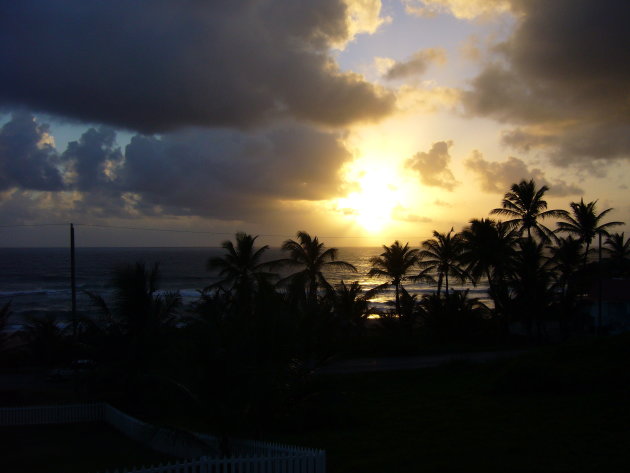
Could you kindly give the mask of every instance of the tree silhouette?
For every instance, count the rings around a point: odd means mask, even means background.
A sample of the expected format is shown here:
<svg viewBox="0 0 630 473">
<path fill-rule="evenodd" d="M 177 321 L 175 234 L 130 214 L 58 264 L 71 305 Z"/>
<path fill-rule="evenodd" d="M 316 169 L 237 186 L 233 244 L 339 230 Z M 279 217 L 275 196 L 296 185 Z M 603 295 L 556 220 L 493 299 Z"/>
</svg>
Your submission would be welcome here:
<svg viewBox="0 0 630 473">
<path fill-rule="evenodd" d="M 449 292 L 449 276 L 454 277 L 463 283 L 467 276 L 465 271 L 460 265 L 460 258 L 463 251 L 463 242 L 461 234 L 457 233 L 453 234 L 454 230 L 452 229 L 447 233 L 433 232 L 434 238 L 426 240 L 422 243 L 422 249 L 418 254 L 420 259 L 419 266 L 426 271 L 431 270 L 436 272 L 438 276 L 438 280 L 437 295 L 440 295 L 443 280 L 445 284 L 445 294 L 448 299 Z"/>
<path fill-rule="evenodd" d="M 394 243 L 389 246 L 383 245 L 384 252 L 369 259 L 372 267 L 368 273 L 369 277 L 384 277 L 390 279 L 390 281 L 380 285 L 375 290 L 383 290 L 392 285 L 395 287 L 395 305 L 397 314 L 401 314 L 400 296 L 400 292 L 402 288 L 402 282 L 406 279 L 410 278 L 406 275 L 419 261 L 417 249 L 410 249 L 407 242 L 403 247 L 397 239 Z"/>
<path fill-rule="evenodd" d="M 157 262 L 151 269 L 147 269 L 144 263 L 139 262 L 134 265 L 128 265 L 115 270 L 113 279 L 114 291 L 114 316 L 116 321 L 125 333 L 132 338 L 139 338 L 150 337 L 160 332 L 162 328 L 171 327 L 175 324 L 177 310 L 182 302 L 179 293 L 168 293 L 162 294 L 158 293 L 160 276 L 159 266 Z"/>
<path fill-rule="evenodd" d="M 543 242 L 538 243 L 531 239 L 521 239 L 518 243 L 518 250 L 515 255 L 514 262 L 514 270 L 511 275 L 509 283 L 515 298 L 515 310 L 525 323 L 529 336 L 539 339 L 543 336 L 543 322 L 548 314 L 554 293 L 550 290 L 552 284 L 549 258 L 545 256 Z"/>
<path fill-rule="evenodd" d="M 305 288 L 307 301 L 316 302 L 320 285 L 328 291 L 332 289 L 323 273 L 324 269 L 337 268 L 357 272 L 356 267 L 349 263 L 337 259 L 338 252 L 336 248 L 325 249 L 325 245 L 319 241 L 318 236 L 312 237 L 305 231 L 298 231 L 297 236 L 297 241 L 290 239 L 285 241 L 281 247 L 283 251 L 288 252 L 289 256 L 272 262 L 270 266 L 301 268 L 301 270 L 283 279 L 279 283 L 288 283 L 295 287 Z"/>
<path fill-rule="evenodd" d="M 489 308 L 477 298 L 468 297 L 469 290 L 460 291 L 454 290 L 449 298 L 444 298 L 435 293 L 424 295 L 419 304 L 419 314 L 425 328 L 442 342 L 451 341 L 463 342 L 480 335 L 483 330 L 484 322 L 488 321 Z"/>
<path fill-rule="evenodd" d="M 506 285 L 507 278 L 512 268 L 516 242 L 518 238 L 517 232 L 501 222 L 483 218 L 481 219 L 472 219 L 469 225 L 462 232 L 462 251 L 460 259 L 473 283 L 475 284 L 483 277 L 487 278 L 489 289 L 489 295 L 494 300 L 495 314 L 505 316 L 509 297 Z"/>
<path fill-rule="evenodd" d="M 35 361 L 43 364 L 47 366 L 51 366 L 62 361 L 67 351 L 69 336 L 68 330 L 64 328 L 62 319 L 56 314 L 49 313 L 42 317 L 29 316 L 25 318 L 25 322 L 17 335 L 26 343 L 28 351 Z"/>
<path fill-rule="evenodd" d="M 575 202 L 570 202 L 571 214 L 567 213 L 561 217 L 566 221 L 559 221 L 557 232 L 564 232 L 578 237 L 580 241 L 585 244 L 585 249 L 583 257 L 583 266 L 586 266 L 589 248 L 595 236 L 609 236 L 608 229 L 617 226 L 624 224 L 616 221 L 604 223 L 600 223 L 603 218 L 614 209 L 608 208 L 597 215 L 596 205 L 597 201 L 592 201 L 585 204 L 582 198 L 579 203 Z"/>
<path fill-rule="evenodd" d="M 614 272 L 620 275 L 628 274 L 630 267 L 630 239 L 624 239 L 624 232 L 609 235 L 604 244 L 603 250 L 607 256 L 608 261 L 611 265 Z"/>
<path fill-rule="evenodd" d="M 555 239 L 554 233 L 548 228 L 537 220 L 550 217 L 557 218 L 564 217 L 567 213 L 563 210 L 547 210 L 547 202 L 543 199 L 544 195 L 549 189 L 545 184 L 538 190 L 533 179 L 529 181 L 522 180 L 520 183 L 511 185 L 510 191 L 506 193 L 502 202 L 502 208 L 496 208 L 491 211 L 491 214 L 502 215 L 511 218 L 504 223 L 510 228 L 517 228 L 521 234 L 527 232 L 528 239 L 532 239 L 532 229 L 544 243 Z"/>
<path fill-rule="evenodd" d="M 111 301 L 107 301 L 101 296 L 87 292 L 95 306 L 101 310 L 102 316 L 100 322 L 92 324 L 92 331 L 97 330 L 97 334 L 92 335 L 95 351 L 107 367 L 113 382 L 122 383 L 130 398 L 137 398 L 142 392 L 137 388 L 146 373 L 162 367 L 167 359 L 165 350 L 171 340 L 171 336 L 176 326 L 182 298 L 178 292 L 158 292 L 160 276 L 158 263 L 149 269 L 141 261 L 131 265 L 127 265 L 115 269 L 112 277 L 113 293 Z"/>
<path fill-rule="evenodd" d="M 253 236 L 239 231 L 235 236 L 235 243 L 229 240 L 222 243 L 222 248 L 227 251 L 223 256 L 210 258 L 207 262 L 207 270 L 216 271 L 221 279 L 205 289 L 220 287 L 233 293 L 234 300 L 246 313 L 251 314 L 253 309 L 253 300 L 257 290 L 262 285 L 267 283 L 273 278 L 274 274 L 268 271 L 269 264 L 261 261 L 264 254 L 268 249 L 268 244 L 256 249 L 254 245 L 258 236 Z"/>
<path fill-rule="evenodd" d="M 581 241 L 576 239 L 570 235 L 566 238 L 560 238 L 557 245 L 548 247 L 550 255 L 549 268 L 551 272 L 554 282 L 552 286 L 552 290 L 559 294 L 561 313 L 562 315 L 561 322 L 564 331 L 572 314 L 574 314 L 576 308 L 578 291 L 583 283 L 584 273 L 580 271 L 582 264 L 581 252 L 582 248 Z"/>
<path fill-rule="evenodd" d="M 337 318 L 343 329 L 354 334 L 360 334 L 364 327 L 369 311 L 369 304 L 368 300 L 372 295 L 372 291 L 364 292 L 359 282 L 354 280 L 350 285 L 343 281 L 335 285 L 334 289 L 328 291 L 327 298 L 331 304 L 333 313 Z"/>
<path fill-rule="evenodd" d="M 6 342 L 8 337 L 6 333 L 5 334 L 5 329 L 7 325 L 9 316 L 11 315 L 11 311 L 10 307 L 12 301 L 7 301 L 0 309 L 0 352 L 4 351 L 6 347 Z"/>
</svg>

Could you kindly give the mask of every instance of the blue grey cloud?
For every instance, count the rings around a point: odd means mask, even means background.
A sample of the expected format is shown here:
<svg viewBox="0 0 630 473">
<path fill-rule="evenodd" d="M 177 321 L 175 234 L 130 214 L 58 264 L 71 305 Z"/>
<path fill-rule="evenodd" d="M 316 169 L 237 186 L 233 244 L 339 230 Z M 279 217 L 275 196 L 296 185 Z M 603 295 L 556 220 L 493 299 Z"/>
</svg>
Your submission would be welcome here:
<svg viewBox="0 0 630 473">
<path fill-rule="evenodd" d="M 338 70 L 328 53 L 330 45 L 347 38 L 346 7 L 342 0 L 323 0 L 316 2 L 295 2 L 290 0 L 241 1 L 235 2 L 186 0 L 112 0 L 104 1 L 66 0 L 21 0 L 13 2 L 3 1 L 0 10 L 0 104 L 21 106 L 91 122 L 103 123 L 145 132 L 159 132 L 191 125 L 248 128 L 287 116 L 322 124 L 336 126 L 364 120 L 377 120 L 394 110 L 394 97 L 355 75 Z"/>
</svg>

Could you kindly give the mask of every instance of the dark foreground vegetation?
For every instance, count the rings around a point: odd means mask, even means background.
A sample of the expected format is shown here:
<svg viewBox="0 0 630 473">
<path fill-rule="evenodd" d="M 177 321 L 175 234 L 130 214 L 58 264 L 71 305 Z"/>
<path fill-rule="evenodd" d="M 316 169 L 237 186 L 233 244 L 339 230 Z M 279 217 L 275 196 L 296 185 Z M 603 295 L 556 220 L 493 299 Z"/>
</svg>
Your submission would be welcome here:
<svg viewBox="0 0 630 473">
<path fill-rule="evenodd" d="M 2 472 L 37 473 L 50 473 L 62 471 L 66 473 L 80 473 L 104 471 L 113 471 L 134 465 L 148 465 L 171 461 L 173 458 L 157 453 L 126 437 L 107 424 L 101 423 L 84 423 L 80 424 L 72 424 L 0 427 L 0 452 Z"/>
<path fill-rule="evenodd" d="M 202 292 L 195 306 L 184 310 L 178 293 L 159 293 L 159 270 L 139 263 L 117 270 L 113 277 L 114 299 L 107 302 L 95 293 L 91 296 L 102 317 L 81 319 L 64 330 L 55 319 L 31 320 L 20 334 L 21 345 L 3 338 L 3 369 L 10 371 L 19 366 L 51 370 L 64 363 L 73 400 L 105 400 L 146 419 L 230 437 L 275 438 L 328 450 L 332 471 L 620 471 L 619 445 L 629 442 L 628 413 L 623 400 L 628 394 L 629 339 L 625 337 L 590 339 L 605 332 L 604 320 L 590 315 L 597 290 L 608 277 L 629 278 L 630 242 L 621 234 L 608 233 L 622 222 L 603 221 L 612 208 L 598 213 L 594 202 L 571 202 L 571 211 L 549 210 L 543 197 L 547 189 L 523 180 L 506 194 L 501 207 L 491 212 L 508 220 L 474 219 L 460 232 L 438 233 L 415 249 L 396 240 L 372 258 L 370 274 L 383 284 L 365 292 L 357 282 L 328 283 L 327 269 L 355 269 L 337 258 L 338 253 L 304 231 L 284 243 L 285 259 L 265 261 L 266 246 L 256 248 L 256 237 L 242 233 L 223 244 L 225 256 L 208 260 L 208 267 L 220 280 Z M 463 363 L 413 372 L 334 376 L 316 376 L 320 367 L 338 356 L 395 355 L 544 345 L 565 340 L 565 346 L 540 350 L 521 359 L 476 366 Z M 464 291 L 453 291 L 453 282 L 487 283 L 490 308 Z M 371 320 L 370 297 L 387 288 L 393 288 L 392 307 Z M 435 292 L 420 298 L 404 289 L 408 279 L 435 283 Z M 3 404 L 29 401 L 29 392 L 3 391 Z M 555 232 L 541 223 L 548 218 L 559 219 Z M 595 237 L 601 241 L 596 258 L 591 257 Z M 11 309 L 8 304 L 1 311 L 4 320 Z"/>
<path fill-rule="evenodd" d="M 630 408 L 627 402 L 630 390 L 630 337 L 624 336 L 571 343 L 558 347 L 541 348 L 518 358 L 477 365 L 455 362 L 439 368 L 324 377 L 315 379 L 314 396 L 292 416 L 288 425 L 276 435 L 283 440 L 326 448 L 330 472 L 498 472 L 623 472 L 628 470 L 628 447 L 630 443 Z"/>
</svg>

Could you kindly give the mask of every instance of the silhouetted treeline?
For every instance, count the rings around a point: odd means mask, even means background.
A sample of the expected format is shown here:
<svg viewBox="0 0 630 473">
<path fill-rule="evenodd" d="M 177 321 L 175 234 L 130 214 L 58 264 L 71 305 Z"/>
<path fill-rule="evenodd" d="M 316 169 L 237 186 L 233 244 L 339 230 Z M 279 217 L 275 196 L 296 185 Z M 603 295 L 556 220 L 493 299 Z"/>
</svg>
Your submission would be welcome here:
<svg viewBox="0 0 630 473">
<path fill-rule="evenodd" d="M 508 346 L 513 343 L 536 343 L 600 329 L 585 309 L 585 297 L 602 277 L 630 277 L 630 242 L 622 234 L 611 234 L 609 230 L 623 223 L 605 220 L 612 208 L 598 213 L 595 202 L 571 202 L 569 211 L 547 208 L 546 185 L 538 188 L 533 180 L 514 184 L 491 214 L 506 219 L 474 218 L 459 232 L 435 233 L 416 248 L 398 241 L 383 246 L 380 254 L 372 256 L 369 277 L 380 278 L 380 285 L 366 292 L 356 280 L 331 284 L 326 277 L 327 267 L 356 271 L 353 265 L 338 259 L 338 252 L 302 230 L 282 245 L 285 257 L 271 262 L 265 258 L 268 247 L 255 245 L 258 237 L 238 232 L 234 240 L 223 242 L 224 255 L 207 260 L 207 269 L 219 278 L 217 282 L 205 288 L 192 308 L 184 308 L 179 294 L 159 292 L 159 269 L 138 263 L 116 270 L 112 281 L 115 291 L 113 300 L 106 301 L 96 294 L 90 295 L 102 316 L 81 319 L 77 338 L 70 338 L 55 320 L 30 320 L 21 334 L 31 361 L 51 366 L 74 359 L 87 359 L 93 368 L 84 373 L 85 388 L 91 397 L 116 397 L 138 409 L 185 410 L 227 436 L 245 429 L 262 429 L 269 418 L 286 416 L 294 406 L 312 395 L 312 373 L 338 353 L 400 354 L 434 347 Z M 453 290 L 454 284 L 486 284 L 490 306 L 463 290 Z M 390 309 L 378 311 L 370 306 L 370 298 L 390 287 L 394 289 Z M 435 292 L 420 297 L 405 290 L 407 280 L 434 284 Z M 7 317 L 9 305 L 1 310 L 0 322 Z M 548 228 L 549 219 L 556 219 L 556 230 Z"/>
</svg>

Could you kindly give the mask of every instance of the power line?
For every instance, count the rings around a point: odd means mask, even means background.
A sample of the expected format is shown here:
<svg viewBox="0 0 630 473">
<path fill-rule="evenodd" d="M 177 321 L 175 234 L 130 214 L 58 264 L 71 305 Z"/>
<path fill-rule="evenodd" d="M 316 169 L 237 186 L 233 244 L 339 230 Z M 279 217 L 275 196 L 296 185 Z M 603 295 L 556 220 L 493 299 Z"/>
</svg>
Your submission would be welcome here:
<svg viewBox="0 0 630 473">
<path fill-rule="evenodd" d="M 90 224 L 74 223 L 75 226 L 89 227 L 104 228 L 123 229 L 132 230 L 147 231 L 166 232 L 179 233 L 202 234 L 225 235 L 232 235 L 234 232 L 222 232 L 202 231 L 190 230 L 170 229 L 166 229 L 147 227 L 119 226 L 114 225 L 94 224 Z"/>
<path fill-rule="evenodd" d="M 70 224 L 68 223 L 44 223 L 40 224 L 22 224 L 4 225 L 0 225 L 0 228 L 7 228 L 26 227 L 30 227 L 51 226 L 66 226 Z"/>
<path fill-rule="evenodd" d="M 168 232 L 177 233 L 202 234 L 219 235 L 227 235 L 232 236 L 235 232 L 224 232 L 208 231 L 190 230 L 168 229 L 149 227 L 118 226 L 116 225 L 92 224 L 86 224 L 76 223 L 75 226 L 122 229 L 146 231 Z M 339 236 L 325 235 L 318 238 L 356 239 L 363 238 L 369 239 L 390 237 L 392 236 L 353 235 Z M 267 234 L 259 233 L 258 236 L 267 237 L 274 237 L 291 238 L 296 235 L 278 234 Z M 408 239 L 419 238 L 426 238 L 426 236 L 405 236 L 400 238 Z"/>
<path fill-rule="evenodd" d="M 194 230 L 170 229 L 150 227 L 144 227 L 102 224 L 74 223 L 75 227 L 105 228 L 141 231 L 146 231 L 187 234 L 199 234 L 223 236 L 232 236 L 235 232 L 225 232 Z M 346 235 L 342 236 L 328 235 L 318 237 L 321 239 L 362 239 L 391 238 L 406 239 L 410 240 L 415 239 L 426 239 L 428 236 L 401 236 L 381 235 L 377 236 L 369 235 Z M 0 225 L 0 228 L 35 227 L 48 226 L 66 226 L 71 224 L 69 223 L 53 223 L 31 224 Z M 265 234 L 261 233 L 257 236 L 268 237 L 292 238 L 296 235 L 278 234 Z"/>
</svg>

